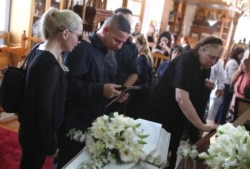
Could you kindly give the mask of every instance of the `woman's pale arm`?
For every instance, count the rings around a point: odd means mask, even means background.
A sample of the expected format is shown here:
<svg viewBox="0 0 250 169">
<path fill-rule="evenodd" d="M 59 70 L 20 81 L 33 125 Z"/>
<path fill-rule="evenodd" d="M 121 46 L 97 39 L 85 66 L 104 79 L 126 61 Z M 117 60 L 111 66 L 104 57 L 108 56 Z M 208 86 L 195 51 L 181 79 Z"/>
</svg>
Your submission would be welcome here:
<svg viewBox="0 0 250 169">
<path fill-rule="evenodd" d="M 199 117 L 194 107 L 189 98 L 189 93 L 187 91 L 177 88 L 176 89 L 176 96 L 175 94 L 176 100 L 180 108 L 186 117 L 194 126 L 203 131 L 209 131 L 215 129 L 215 126 L 210 125 L 208 124 L 204 124 Z"/>
</svg>

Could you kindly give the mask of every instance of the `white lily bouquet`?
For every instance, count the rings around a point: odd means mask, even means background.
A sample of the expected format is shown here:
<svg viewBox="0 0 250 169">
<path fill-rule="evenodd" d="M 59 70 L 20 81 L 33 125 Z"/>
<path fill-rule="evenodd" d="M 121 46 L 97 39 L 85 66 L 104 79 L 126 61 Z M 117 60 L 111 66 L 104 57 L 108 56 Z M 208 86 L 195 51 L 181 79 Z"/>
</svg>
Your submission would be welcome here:
<svg viewBox="0 0 250 169">
<path fill-rule="evenodd" d="M 217 128 L 216 139 L 214 143 L 211 143 L 207 151 L 207 152 L 198 153 L 194 156 L 195 152 L 197 152 L 196 147 L 187 145 L 183 146 L 180 146 L 177 153 L 181 156 L 185 158 L 190 157 L 193 159 L 199 159 L 204 161 L 206 165 L 213 169 L 245 169 L 250 168 L 250 139 L 249 132 L 242 126 L 235 127 L 230 123 L 225 123 L 227 124 L 221 125 Z"/>
<path fill-rule="evenodd" d="M 143 140 L 149 136 L 143 132 L 140 128 L 140 123 L 138 123 L 132 118 L 124 116 L 114 112 L 111 116 L 104 115 L 99 117 L 92 123 L 92 125 L 86 133 L 79 130 L 71 129 L 67 136 L 76 141 L 84 142 L 86 143 L 86 147 L 91 158 L 88 160 L 81 163 L 79 167 L 81 169 L 94 169 L 102 168 L 108 163 L 114 161 L 121 164 L 124 163 L 135 163 L 140 160 L 144 161 L 150 158 L 150 162 L 153 163 L 158 160 L 157 158 L 153 161 L 151 157 L 144 153 L 143 146 L 147 143 Z"/>
</svg>

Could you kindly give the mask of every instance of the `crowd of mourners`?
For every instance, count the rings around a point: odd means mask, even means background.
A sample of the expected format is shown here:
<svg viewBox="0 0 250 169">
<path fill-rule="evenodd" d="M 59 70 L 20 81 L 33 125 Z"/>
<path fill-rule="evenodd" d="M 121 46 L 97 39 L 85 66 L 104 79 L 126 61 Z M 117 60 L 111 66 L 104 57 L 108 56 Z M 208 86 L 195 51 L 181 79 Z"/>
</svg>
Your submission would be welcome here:
<svg viewBox="0 0 250 169">
<path fill-rule="evenodd" d="M 73 128 L 86 131 L 97 117 L 114 112 L 118 112 L 134 118 L 142 118 L 160 123 L 171 135 L 169 150 L 171 154 L 168 169 L 174 169 L 176 162 L 176 152 L 181 140 L 186 140 L 193 144 L 201 138 L 201 133 L 213 130 L 219 125 L 227 122 L 229 113 L 234 108 L 235 98 L 240 97 L 250 97 L 245 88 L 249 83 L 248 66 L 248 54 L 244 58 L 245 49 L 236 46 L 231 50 L 227 61 L 221 59 L 224 49 L 222 40 L 213 36 L 203 37 L 191 48 L 187 36 L 180 36 L 178 32 L 165 31 L 157 33 L 155 24 L 151 23 L 146 34 L 141 33 L 141 22 L 137 21 L 131 34 L 132 12 L 126 8 L 119 8 L 96 30 L 87 36 L 82 36 L 83 29 L 82 20 L 78 15 L 69 10 L 59 10 L 51 7 L 40 19 L 38 27 L 45 41 L 34 48 L 27 67 L 26 88 L 22 109 L 18 114 L 20 124 L 19 133 L 19 140 L 22 150 L 20 169 L 41 169 L 47 156 L 54 158 L 54 169 L 60 169 L 67 163 L 86 145 L 72 140 L 66 136 L 69 130 Z M 160 53 L 170 58 L 159 65 L 157 70 L 153 70 L 153 61 L 152 53 Z M 125 86 L 139 86 L 134 90 L 130 90 L 121 96 L 121 88 Z M 118 96 L 120 97 L 114 103 L 108 104 Z M 159 80 L 155 83 L 156 75 Z"/>
</svg>

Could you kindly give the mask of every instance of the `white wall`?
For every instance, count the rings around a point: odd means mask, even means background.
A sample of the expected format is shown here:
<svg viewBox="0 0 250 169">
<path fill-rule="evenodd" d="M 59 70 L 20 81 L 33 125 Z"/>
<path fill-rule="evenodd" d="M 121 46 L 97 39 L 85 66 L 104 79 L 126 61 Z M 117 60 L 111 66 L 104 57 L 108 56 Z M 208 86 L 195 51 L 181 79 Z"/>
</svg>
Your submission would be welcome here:
<svg viewBox="0 0 250 169">
<path fill-rule="evenodd" d="M 15 22 L 11 22 L 10 28 L 11 36 L 11 42 L 15 44 L 20 44 L 21 38 L 21 36 L 23 32 L 23 30 L 26 30 L 27 34 L 28 34 L 30 27 L 30 23 L 31 5 L 31 0 L 12 0 L 11 11 L 11 16 L 10 20 L 14 21 Z"/>
<path fill-rule="evenodd" d="M 247 45 L 250 40 L 250 35 L 249 31 L 250 25 L 250 16 L 245 16 L 243 15 L 240 19 L 239 17 L 238 23 L 235 34 L 234 39 L 234 40 L 236 43 L 240 41 L 238 40 L 243 40 L 243 38 L 246 38 L 246 43 Z"/>
<path fill-rule="evenodd" d="M 10 7 L 10 0 L 0 0 L 0 8 L 1 6 L 0 11 L 0 31 L 9 31 L 9 23 Z"/>
</svg>

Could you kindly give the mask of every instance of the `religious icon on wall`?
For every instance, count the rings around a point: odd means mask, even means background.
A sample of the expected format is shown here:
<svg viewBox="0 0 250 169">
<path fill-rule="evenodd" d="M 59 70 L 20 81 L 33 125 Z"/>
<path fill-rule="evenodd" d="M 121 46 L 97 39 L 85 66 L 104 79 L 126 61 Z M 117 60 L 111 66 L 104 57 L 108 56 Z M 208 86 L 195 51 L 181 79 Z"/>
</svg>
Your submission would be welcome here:
<svg viewBox="0 0 250 169">
<path fill-rule="evenodd" d="M 204 6 L 197 6 L 197 7 L 193 23 L 193 25 L 205 26 L 217 28 L 217 27 L 219 28 L 221 24 L 222 18 L 227 18 L 228 16 L 228 11 L 226 10 L 217 9 L 202 7 Z M 213 25 L 209 24 L 209 20 L 213 20 L 216 22 Z"/>
</svg>

